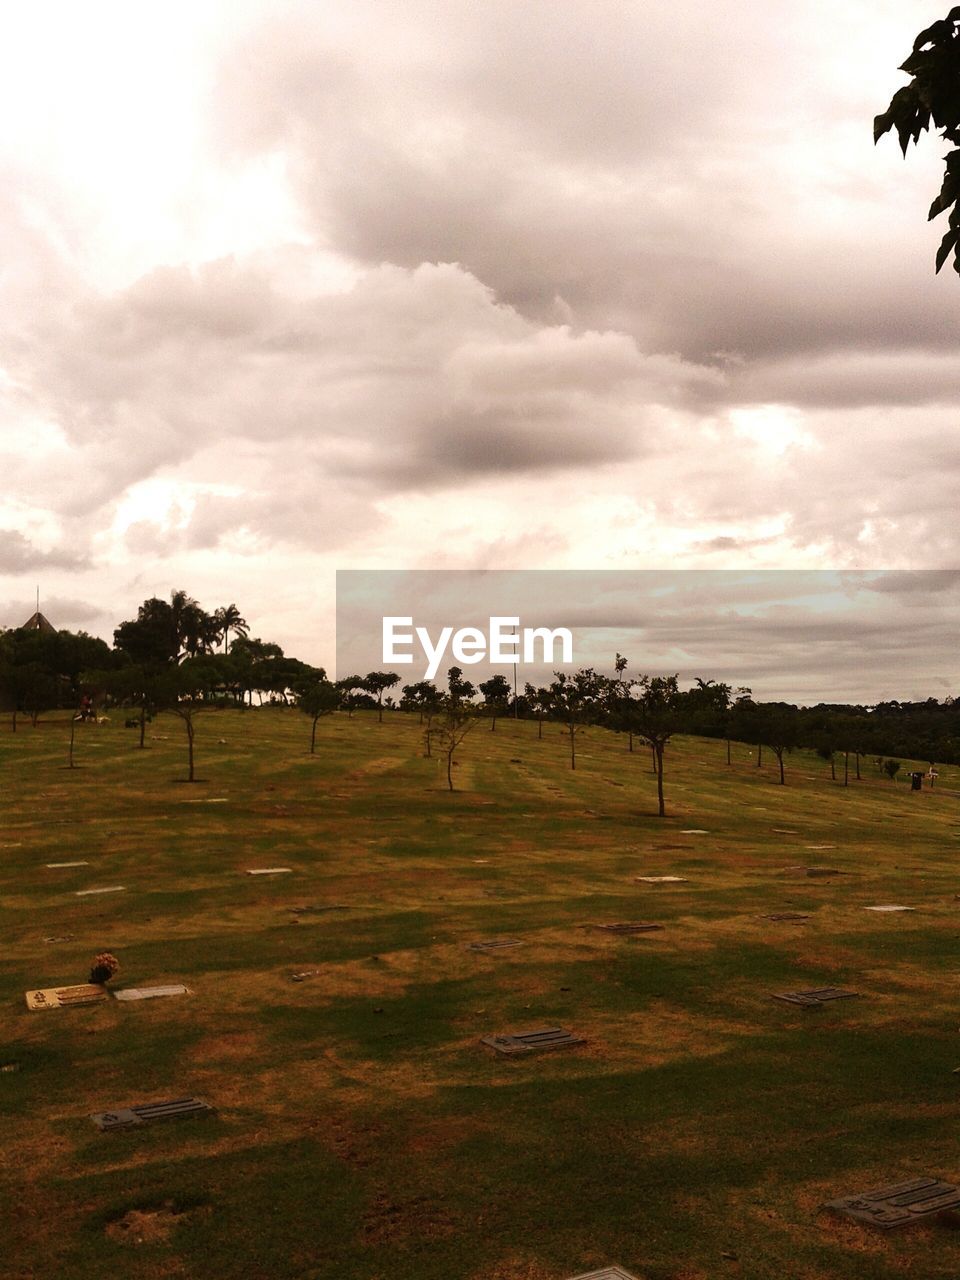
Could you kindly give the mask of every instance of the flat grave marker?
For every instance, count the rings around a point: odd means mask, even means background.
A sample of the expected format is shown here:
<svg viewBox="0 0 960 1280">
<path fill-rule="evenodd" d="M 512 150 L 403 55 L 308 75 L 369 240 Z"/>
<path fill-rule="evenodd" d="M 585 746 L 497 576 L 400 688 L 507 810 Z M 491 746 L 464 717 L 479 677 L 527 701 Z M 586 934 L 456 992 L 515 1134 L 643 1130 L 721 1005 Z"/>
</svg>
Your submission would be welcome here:
<svg viewBox="0 0 960 1280">
<path fill-rule="evenodd" d="M 188 994 L 189 990 L 186 986 L 179 984 L 174 985 L 140 988 L 124 988 L 113 992 L 114 998 L 120 1001 L 134 1001 Z"/>
<path fill-rule="evenodd" d="M 832 850 L 838 847 L 833 844 L 817 844 L 805 846 L 808 851 L 815 851 Z"/>
<path fill-rule="evenodd" d="M 519 1033 L 512 1033 L 483 1037 L 480 1043 L 493 1049 L 502 1056 L 522 1056 L 527 1054 L 575 1047 L 585 1043 L 585 1039 L 558 1027 L 550 1027 Z"/>
<path fill-rule="evenodd" d="M 59 988 L 34 990 L 24 993 L 28 1010 L 38 1010 L 91 1004 L 104 1002 L 111 997 L 104 987 L 94 984 L 82 984 Z"/>
<path fill-rule="evenodd" d="M 860 993 L 832 987 L 823 988 L 774 994 L 771 998 L 804 1007 L 821 1007 L 825 1004 L 833 1001 L 858 997 Z"/>
<path fill-rule="evenodd" d="M 785 868 L 783 874 L 803 875 L 812 878 L 822 878 L 842 875 L 846 874 L 838 869 L 821 866 L 795 866 Z"/>
<path fill-rule="evenodd" d="M 270 867 L 268 868 L 256 868 L 247 870 L 245 874 L 252 875 L 271 875 L 292 873 L 292 869 L 288 867 Z"/>
<path fill-rule="evenodd" d="M 661 876 L 641 876 L 635 877 L 636 881 L 641 882 L 658 884 L 661 883 L 687 883 L 687 878 L 673 875 L 663 875 Z"/>
<path fill-rule="evenodd" d="M 191 1097 L 118 1109 L 91 1115 L 92 1122 L 102 1131 L 130 1128 L 163 1121 L 212 1114 L 216 1109 L 200 1099 Z"/>
<path fill-rule="evenodd" d="M 75 896 L 84 896 L 99 895 L 126 891 L 126 887 L 117 885 L 98 888 L 92 888 L 79 891 L 75 891 Z"/>
<path fill-rule="evenodd" d="M 777 834 L 799 834 L 798 830 L 792 829 L 772 828 L 771 831 Z"/>
<path fill-rule="evenodd" d="M 501 950 L 510 948 L 522 945 L 522 941 L 517 939 L 510 938 L 500 939 L 482 940 L 466 944 L 468 949 L 485 952 Z"/>
<path fill-rule="evenodd" d="M 921 1177 L 904 1183 L 894 1184 L 867 1192 L 826 1202 L 824 1208 L 863 1224 L 886 1230 L 908 1225 L 946 1212 L 960 1210 L 960 1187 L 935 1178 Z"/>
<path fill-rule="evenodd" d="M 916 910 L 916 908 L 897 904 L 883 904 L 879 905 L 868 906 L 863 909 L 869 911 L 885 913 L 892 913 L 911 912 Z"/>
<path fill-rule="evenodd" d="M 761 918 L 776 922 L 800 922 L 805 921 L 811 918 L 809 914 L 788 911 L 784 912 L 774 913 L 766 915 Z"/>
<path fill-rule="evenodd" d="M 636 1280 L 635 1276 L 616 1265 L 571 1277 L 571 1280 Z"/>
<path fill-rule="evenodd" d="M 51 869 L 79 867 L 91 865 L 88 861 L 84 860 L 78 861 L 68 861 L 49 863 L 45 864 L 47 868 Z"/>
<path fill-rule="evenodd" d="M 631 934 L 661 930 L 665 927 L 659 923 L 629 922 L 622 922 L 618 923 L 604 923 L 590 924 L 584 927 L 597 930 L 601 930 L 617 934 Z"/>
<path fill-rule="evenodd" d="M 75 940 L 75 935 L 56 935 L 52 936 L 46 937 L 43 940 L 45 944 L 57 944 L 70 942 Z"/>
<path fill-rule="evenodd" d="M 700 834 L 709 834 L 709 831 L 702 829 L 682 829 L 680 833 L 681 834 L 699 835 Z"/>
</svg>

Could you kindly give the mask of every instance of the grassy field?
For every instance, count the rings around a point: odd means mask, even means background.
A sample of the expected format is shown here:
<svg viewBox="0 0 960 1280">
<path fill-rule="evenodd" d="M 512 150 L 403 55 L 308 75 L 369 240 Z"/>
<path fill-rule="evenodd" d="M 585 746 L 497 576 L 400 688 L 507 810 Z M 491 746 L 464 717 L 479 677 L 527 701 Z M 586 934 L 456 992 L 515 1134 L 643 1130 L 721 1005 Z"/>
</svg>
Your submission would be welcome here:
<svg viewBox="0 0 960 1280">
<path fill-rule="evenodd" d="M 789 757 L 786 788 L 740 744 L 728 769 L 722 743 L 680 738 L 667 751 L 668 819 L 657 819 L 649 754 L 599 730 L 582 733 L 575 774 L 558 728 L 506 721 L 478 727 L 462 748 L 452 796 L 437 761 L 423 759 L 415 716 L 338 716 L 320 724 L 316 757 L 308 755 L 309 722 L 295 711 L 209 712 L 198 719 L 198 785 L 186 786 L 182 725 L 170 716 L 154 722 L 143 752 L 121 717 L 78 733 L 78 770 L 66 771 L 66 724 L 0 730 L 1 998 L 0 1146 L 3 1280 L 186 1277 L 225 1280 L 557 1280 L 617 1262 L 643 1280 L 957 1279 L 960 1233 L 941 1222 L 881 1236 L 822 1212 L 823 1200 L 924 1174 L 960 1178 L 957 941 L 960 931 L 960 771 L 943 767 L 937 791 L 912 794 L 864 763 L 864 780 L 843 789 L 813 755 Z M 28 1013 L 25 990 L 85 981 L 92 954 L 106 948 L 121 958 L 120 987 L 185 982 L 189 996 Z M 215 1117 L 100 1134 L 90 1113 L 191 1093 L 217 1106 Z M 502 1060 L 480 1045 L 481 1036 L 557 1024 L 586 1037 L 582 1048 Z M 855 988 L 862 997 L 809 1011 L 771 1000 L 771 992 L 828 985 Z M 584 927 L 619 920 L 660 922 L 663 931 L 625 938 Z M 524 945 L 493 955 L 467 950 L 467 942 L 509 935 Z M 783 869 L 815 863 L 848 874 L 816 880 Z M 685 884 L 638 884 L 636 875 L 686 876 Z M 778 910 L 810 913 L 805 924 L 763 919 Z M 288 866 L 292 875 L 250 878 L 246 868 Z M 864 911 L 883 902 L 916 907 L 904 916 Z M 112 884 L 126 892 L 77 898 L 77 890 Z M 73 859 L 90 866 L 49 870 L 46 863 Z"/>
</svg>

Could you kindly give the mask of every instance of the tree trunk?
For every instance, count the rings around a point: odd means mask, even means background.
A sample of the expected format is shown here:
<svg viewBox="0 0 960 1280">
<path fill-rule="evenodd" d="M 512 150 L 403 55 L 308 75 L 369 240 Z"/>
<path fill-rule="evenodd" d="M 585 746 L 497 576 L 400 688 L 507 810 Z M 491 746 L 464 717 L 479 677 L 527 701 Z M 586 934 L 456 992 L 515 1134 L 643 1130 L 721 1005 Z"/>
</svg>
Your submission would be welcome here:
<svg viewBox="0 0 960 1280">
<path fill-rule="evenodd" d="M 378 724 L 382 724 L 382 713 L 383 709 L 382 702 L 382 693 L 379 699 L 378 697 Z"/>
<path fill-rule="evenodd" d="M 452 778 L 452 763 L 454 748 L 451 748 L 447 754 L 447 778 L 449 791 L 453 792 L 454 788 Z"/>
<path fill-rule="evenodd" d="M 491 728 L 491 732 L 495 731 L 496 721 L 496 715 L 493 715 L 492 719 Z"/>
<path fill-rule="evenodd" d="M 654 750 L 657 775 L 658 797 L 658 813 L 660 817 L 665 817 L 665 806 L 663 786 L 663 749 L 661 745 Z"/>
<path fill-rule="evenodd" d="M 69 763 L 68 767 L 71 769 L 75 769 L 74 756 L 74 751 L 75 729 L 76 721 L 75 717 L 71 719 L 71 726 L 69 746 Z"/>
<path fill-rule="evenodd" d="M 543 719 L 542 715 L 538 717 L 538 739 L 542 741 L 543 731 Z"/>
<path fill-rule="evenodd" d="M 634 736 L 632 731 L 628 731 L 628 749 L 631 754 L 634 750 Z"/>
<path fill-rule="evenodd" d="M 571 723 L 569 726 L 570 744 L 571 752 L 571 769 L 575 770 L 576 766 L 575 759 L 575 726 Z"/>
<path fill-rule="evenodd" d="M 781 785 L 785 785 L 785 778 L 783 756 L 783 750 L 776 752 L 779 766 L 780 782 Z"/>
<path fill-rule="evenodd" d="M 141 705 L 140 722 L 139 748 L 144 750 L 145 744 L 146 704 L 144 700 Z"/>
<path fill-rule="evenodd" d="M 318 717 L 313 717 L 312 727 L 310 753 L 315 755 L 315 743 Z"/>
<path fill-rule="evenodd" d="M 855 777 L 857 781 L 861 781 L 860 766 L 860 753 L 855 751 Z"/>
<path fill-rule="evenodd" d="M 757 766 L 758 768 L 762 766 L 762 756 L 763 744 L 759 743 L 757 750 Z"/>
<path fill-rule="evenodd" d="M 657 772 L 657 755 L 656 748 L 651 744 L 652 770 L 653 772 Z"/>
<path fill-rule="evenodd" d="M 16 734 L 17 728 L 17 716 L 18 712 L 15 708 L 12 713 L 12 732 Z"/>
<path fill-rule="evenodd" d="M 728 738 L 726 741 L 726 763 L 729 767 L 731 764 L 731 740 Z"/>
<path fill-rule="evenodd" d="M 188 759 L 189 765 L 188 776 L 188 780 L 191 784 L 195 781 L 194 760 L 194 728 L 191 720 L 185 719 L 188 741 Z"/>
<path fill-rule="evenodd" d="M 849 780 L 849 751 L 845 751 L 844 768 L 844 787 L 848 786 Z"/>
<path fill-rule="evenodd" d="M 835 755 L 831 753 L 830 759 L 831 773 L 832 780 L 836 781 L 835 759 Z"/>
</svg>

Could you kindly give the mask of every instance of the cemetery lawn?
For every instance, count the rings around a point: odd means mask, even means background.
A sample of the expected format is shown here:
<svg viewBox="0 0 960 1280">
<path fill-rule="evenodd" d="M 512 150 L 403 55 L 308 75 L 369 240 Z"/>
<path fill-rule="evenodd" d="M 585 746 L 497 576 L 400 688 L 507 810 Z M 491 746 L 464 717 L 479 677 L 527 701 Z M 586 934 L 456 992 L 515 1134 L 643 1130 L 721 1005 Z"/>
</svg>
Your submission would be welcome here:
<svg viewBox="0 0 960 1280">
<path fill-rule="evenodd" d="M 0 1274 L 7 1280 L 185 1277 L 206 1280 L 559 1280 L 616 1262 L 642 1280 L 900 1280 L 957 1280 L 960 1232 L 941 1220 L 882 1235 L 823 1212 L 822 1201 L 929 1174 L 960 1182 L 960 1055 L 957 946 L 960 929 L 960 769 L 942 766 L 936 790 L 914 794 L 862 761 L 863 781 L 833 784 L 826 764 L 807 752 L 787 757 L 787 786 L 779 787 L 773 754 L 757 769 L 749 747 L 699 739 L 677 738 L 666 753 L 667 819 L 659 819 L 648 750 L 599 729 L 580 733 L 576 772 L 557 726 L 483 721 L 459 750 L 454 795 L 437 760 L 424 759 L 416 715 L 338 715 L 321 721 L 312 758 L 309 720 L 294 710 L 208 711 L 197 718 L 197 785 L 186 785 L 184 726 L 171 715 L 153 721 L 142 752 L 117 711 L 107 725 L 78 728 L 75 771 L 66 769 L 68 724 L 0 726 L 0 1068 Z M 108 949 L 121 959 L 116 988 L 186 983 L 189 995 L 28 1013 L 25 991 L 85 982 L 93 954 Z M 191 1095 L 215 1105 L 215 1116 L 101 1134 L 90 1114 Z M 510 1060 L 481 1047 L 481 1037 L 552 1026 L 584 1036 L 585 1046 Z M 772 993 L 827 986 L 856 990 L 860 997 L 808 1010 L 772 1000 Z M 664 930 L 623 937 L 584 926 L 625 921 L 659 922 Z M 488 954 L 467 949 L 471 941 L 511 937 L 524 945 Z M 845 873 L 814 878 L 787 869 L 813 865 Z M 679 875 L 684 883 L 637 883 L 639 875 Z M 907 914 L 865 912 L 880 903 L 915 907 Z M 810 914 L 804 923 L 763 919 L 782 911 Z M 117 885 L 125 892 L 77 897 L 78 890 Z M 290 875 L 247 876 L 262 867 L 290 867 Z"/>
</svg>

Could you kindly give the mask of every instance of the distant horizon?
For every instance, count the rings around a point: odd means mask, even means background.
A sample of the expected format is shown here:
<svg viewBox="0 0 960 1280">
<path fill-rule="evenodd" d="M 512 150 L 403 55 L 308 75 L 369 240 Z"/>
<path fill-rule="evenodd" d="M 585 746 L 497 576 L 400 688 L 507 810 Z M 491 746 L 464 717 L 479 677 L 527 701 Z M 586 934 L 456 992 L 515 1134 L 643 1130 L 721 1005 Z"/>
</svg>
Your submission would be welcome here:
<svg viewBox="0 0 960 1280">
<path fill-rule="evenodd" d="M 425 678 L 419 667 L 381 662 L 381 616 L 410 613 L 439 630 L 441 616 L 471 626 L 493 614 L 521 612 L 526 626 L 572 626 L 575 638 L 572 663 L 519 665 L 517 683 L 548 684 L 555 669 L 573 670 L 587 665 L 612 676 L 616 652 L 627 658 L 627 679 L 644 674 L 678 674 L 684 688 L 703 678 L 751 689 L 756 699 L 810 706 L 822 703 L 871 706 L 888 701 L 918 702 L 953 697 L 957 688 L 954 637 L 960 630 L 960 571 L 880 571 L 871 573 L 776 571 L 458 570 L 373 572 L 349 570 L 338 574 L 337 657 L 289 649 L 268 627 L 247 616 L 241 599 L 236 602 L 253 638 L 279 643 L 287 655 L 325 669 L 331 679 L 373 670 L 396 669 L 403 685 Z M 473 684 L 499 671 L 513 683 L 513 667 L 456 663 L 448 650 L 434 683 L 442 684 L 449 666 L 460 664 Z M 101 631 L 89 630 L 112 646 L 114 629 L 137 612 L 136 608 Z M 82 626 L 62 628 L 41 597 L 40 612 L 56 629 L 85 630 Z M 200 601 L 208 612 L 230 601 Z"/>
</svg>

